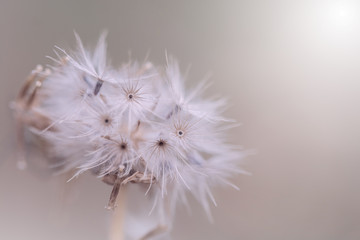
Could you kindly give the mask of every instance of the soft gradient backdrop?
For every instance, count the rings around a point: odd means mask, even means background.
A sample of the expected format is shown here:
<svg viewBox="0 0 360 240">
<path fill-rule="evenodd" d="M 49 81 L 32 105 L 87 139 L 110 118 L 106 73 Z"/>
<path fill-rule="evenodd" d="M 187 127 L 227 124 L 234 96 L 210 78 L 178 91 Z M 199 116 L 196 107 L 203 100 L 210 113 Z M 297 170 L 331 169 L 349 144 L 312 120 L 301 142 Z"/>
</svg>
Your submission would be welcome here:
<svg viewBox="0 0 360 240">
<path fill-rule="evenodd" d="M 229 96 L 231 105 L 227 116 L 239 120 L 243 125 L 232 132 L 231 139 L 247 149 L 257 149 L 257 155 L 248 157 L 245 168 L 254 176 L 240 176 L 233 181 L 242 189 L 238 192 L 232 189 L 215 189 L 218 208 L 213 208 L 214 224 L 209 223 L 199 205 L 191 201 L 193 213 L 190 217 L 184 211 L 179 211 L 175 222 L 174 239 L 275 240 L 360 240 L 360 126 L 360 3 L 356 1 L 284 0 L 265 1 L 251 0 L 223 1 L 117 1 L 0 0 L 0 111 L 1 151 L 0 174 L 0 239 L 20 240 L 25 239 L 43 240 L 82 239 L 93 240 L 106 239 L 111 214 L 104 209 L 111 189 L 93 177 L 85 175 L 72 185 L 64 185 L 65 177 L 51 177 L 39 167 L 25 172 L 17 171 L 14 159 L 14 123 L 8 104 L 15 96 L 25 77 L 38 63 L 47 64 L 51 62 L 44 56 L 51 55 L 54 44 L 66 48 L 74 46 L 73 29 L 78 32 L 86 44 L 95 42 L 103 29 L 108 29 L 109 54 L 115 65 L 127 60 L 130 49 L 133 58 L 141 60 L 150 52 L 149 59 L 158 64 L 165 63 L 165 50 L 178 58 L 184 71 L 191 64 L 189 87 L 211 71 L 214 84 L 208 93 Z"/>
</svg>

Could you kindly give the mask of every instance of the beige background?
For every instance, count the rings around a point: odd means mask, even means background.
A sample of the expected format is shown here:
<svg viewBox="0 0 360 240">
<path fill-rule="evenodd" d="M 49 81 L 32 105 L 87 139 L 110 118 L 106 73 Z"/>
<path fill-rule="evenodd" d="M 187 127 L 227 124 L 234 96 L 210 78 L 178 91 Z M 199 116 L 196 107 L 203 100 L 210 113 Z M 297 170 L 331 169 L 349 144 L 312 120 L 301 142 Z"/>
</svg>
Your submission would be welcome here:
<svg viewBox="0 0 360 240">
<path fill-rule="evenodd" d="M 308 240 L 360 240 L 360 158 L 360 3 L 356 1 L 285 1 L 121 1 L 90 1 L 0 0 L 0 40 L 1 112 L 0 215 L 0 239 L 44 239 L 106 239 L 110 214 L 103 209 L 111 189 L 90 176 L 81 177 L 77 183 L 64 188 L 64 178 L 52 178 L 39 168 L 24 172 L 17 171 L 13 160 L 14 138 L 13 120 L 8 105 L 27 74 L 38 63 L 50 63 L 44 56 L 51 55 L 54 44 L 67 48 L 74 45 L 73 29 L 77 31 L 87 43 L 94 43 L 102 29 L 109 29 L 109 50 L 113 63 L 117 64 L 128 59 L 128 49 L 134 58 L 142 60 L 150 49 L 150 60 L 160 64 L 165 62 L 164 55 L 165 49 L 179 59 L 184 71 L 191 63 L 190 85 L 212 71 L 214 84 L 209 92 L 231 97 L 231 106 L 227 116 L 237 119 L 244 124 L 233 132 L 231 139 L 249 149 L 257 149 L 258 154 L 248 158 L 245 168 L 253 173 L 252 177 L 240 176 L 233 181 L 242 188 L 239 192 L 229 189 L 215 189 L 215 195 L 219 206 L 213 209 L 215 224 L 210 224 L 197 204 L 192 202 L 194 212 L 190 218 L 183 210 L 178 212 L 173 234 L 175 239 Z"/>
</svg>

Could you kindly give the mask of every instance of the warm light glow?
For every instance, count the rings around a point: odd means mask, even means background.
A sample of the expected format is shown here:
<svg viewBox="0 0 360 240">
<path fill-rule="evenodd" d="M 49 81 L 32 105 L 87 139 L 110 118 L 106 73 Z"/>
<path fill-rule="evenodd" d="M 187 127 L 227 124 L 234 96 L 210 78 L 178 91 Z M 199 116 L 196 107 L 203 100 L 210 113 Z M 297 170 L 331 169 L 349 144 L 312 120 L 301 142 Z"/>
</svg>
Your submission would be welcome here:
<svg viewBox="0 0 360 240">
<path fill-rule="evenodd" d="M 329 13 L 328 20 L 330 24 L 336 27 L 348 27 L 354 24 L 354 16 L 355 18 L 354 10 L 354 6 L 350 6 L 350 4 L 342 3 L 343 2 L 338 2 L 338 3 L 331 5 L 329 9 Z"/>
</svg>

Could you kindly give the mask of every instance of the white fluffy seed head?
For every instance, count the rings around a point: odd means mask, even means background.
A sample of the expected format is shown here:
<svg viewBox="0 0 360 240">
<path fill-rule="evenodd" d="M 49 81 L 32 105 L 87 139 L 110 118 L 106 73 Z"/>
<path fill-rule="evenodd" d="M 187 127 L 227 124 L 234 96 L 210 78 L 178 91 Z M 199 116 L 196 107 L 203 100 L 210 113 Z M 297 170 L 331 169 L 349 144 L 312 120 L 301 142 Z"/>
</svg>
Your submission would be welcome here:
<svg viewBox="0 0 360 240">
<path fill-rule="evenodd" d="M 65 55 L 57 60 L 57 65 L 53 67 L 53 72 L 44 80 L 37 93 L 39 101 L 31 109 L 47 117 L 51 123 L 44 129 L 33 130 L 46 141 L 49 155 L 61 162 L 64 171 L 76 169 L 76 176 L 86 171 L 90 171 L 99 177 L 114 175 L 121 179 L 138 174 L 142 174 L 139 181 L 147 182 L 151 191 L 159 194 L 158 201 L 166 197 L 172 199 L 172 210 L 178 201 L 186 202 L 184 193 L 190 191 L 201 203 L 209 213 L 208 199 L 216 203 L 209 189 L 214 185 L 224 183 L 231 185 L 227 180 L 236 170 L 241 154 L 225 142 L 223 130 L 229 119 L 220 116 L 227 102 L 222 99 L 210 100 L 202 98 L 201 93 L 206 86 L 206 80 L 190 91 L 185 91 L 184 79 L 181 75 L 177 62 L 171 58 L 167 58 L 167 65 L 164 71 L 150 63 L 128 63 L 117 69 L 107 64 L 105 35 L 102 35 L 94 51 L 86 50 L 77 34 L 78 50 L 72 55 L 58 48 Z"/>
</svg>

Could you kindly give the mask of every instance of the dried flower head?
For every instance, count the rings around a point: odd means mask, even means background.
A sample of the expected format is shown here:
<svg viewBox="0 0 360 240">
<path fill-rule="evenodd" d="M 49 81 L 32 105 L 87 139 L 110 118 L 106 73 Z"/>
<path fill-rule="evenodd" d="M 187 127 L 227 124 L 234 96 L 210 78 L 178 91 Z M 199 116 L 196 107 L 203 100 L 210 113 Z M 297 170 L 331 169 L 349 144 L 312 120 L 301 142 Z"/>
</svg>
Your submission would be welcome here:
<svg viewBox="0 0 360 240">
<path fill-rule="evenodd" d="M 56 63 L 50 70 L 43 70 L 40 66 L 33 71 L 21 90 L 15 104 L 16 115 L 20 128 L 19 137 L 25 126 L 44 143 L 43 147 L 47 157 L 55 162 L 58 169 L 64 172 L 76 170 L 75 177 L 88 170 L 107 183 L 114 186 L 109 202 L 109 208 L 114 208 L 115 200 L 120 187 L 130 182 L 146 185 L 144 193 L 151 193 L 154 198 L 153 210 L 157 209 L 167 225 L 171 225 L 171 218 L 178 200 L 186 203 L 187 191 L 197 198 L 210 217 L 209 199 L 216 204 L 210 189 L 215 185 L 224 184 L 236 187 L 227 180 L 234 174 L 243 172 L 236 166 L 242 154 L 234 147 L 226 143 L 225 130 L 230 126 L 232 121 L 221 116 L 227 102 L 222 99 L 205 99 L 200 95 L 207 86 L 207 80 L 189 91 L 185 90 L 184 81 L 176 61 L 167 57 L 167 66 L 163 69 L 148 62 L 141 64 L 137 62 L 126 64 L 116 70 L 107 63 L 105 36 L 103 34 L 93 52 L 85 49 L 78 35 L 76 35 L 78 49 L 72 55 L 60 48 L 56 50 L 64 55 L 52 60 Z"/>
</svg>

